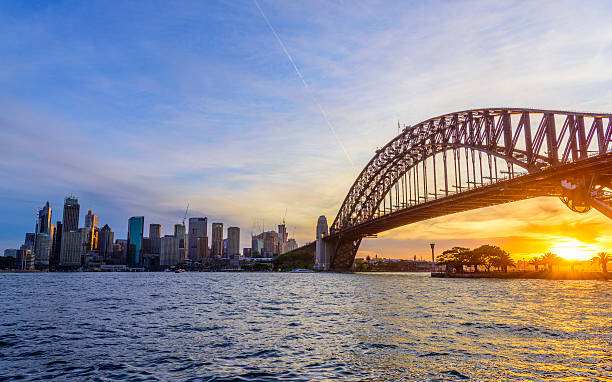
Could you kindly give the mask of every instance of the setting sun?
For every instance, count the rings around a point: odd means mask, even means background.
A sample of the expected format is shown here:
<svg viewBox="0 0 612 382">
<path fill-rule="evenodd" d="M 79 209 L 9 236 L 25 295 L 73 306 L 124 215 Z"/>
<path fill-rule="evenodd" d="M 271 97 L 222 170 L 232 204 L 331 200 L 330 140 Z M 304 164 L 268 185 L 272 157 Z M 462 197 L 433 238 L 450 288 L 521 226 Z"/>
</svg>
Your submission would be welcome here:
<svg viewBox="0 0 612 382">
<path fill-rule="evenodd" d="M 595 256 L 599 252 L 604 250 L 592 244 L 585 244 L 575 239 L 564 238 L 560 240 L 549 248 L 550 251 L 567 260 L 589 260 Z"/>
</svg>

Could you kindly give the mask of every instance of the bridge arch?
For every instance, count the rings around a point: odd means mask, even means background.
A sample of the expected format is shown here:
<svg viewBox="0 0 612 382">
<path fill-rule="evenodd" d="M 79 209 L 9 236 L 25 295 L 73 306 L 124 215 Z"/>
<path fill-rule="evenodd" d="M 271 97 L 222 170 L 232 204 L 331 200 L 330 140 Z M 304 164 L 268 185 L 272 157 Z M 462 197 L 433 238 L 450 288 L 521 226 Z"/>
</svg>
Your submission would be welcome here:
<svg viewBox="0 0 612 382">
<path fill-rule="evenodd" d="M 392 228 L 445 213 L 427 213 L 427 205 L 447 204 L 457 199 L 476 198 L 455 211 L 451 208 L 447 213 L 479 208 L 476 195 L 487 190 L 487 195 L 479 207 L 542 195 L 559 196 L 573 211 L 584 212 L 592 205 L 607 214 L 610 177 L 602 167 L 609 165 L 612 131 L 612 114 L 513 108 L 488 108 L 462 111 L 435 117 L 412 126 L 405 127 L 400 134 L 377 151 L 351 186 L 331 227 L 327 241 L 335 243 L 330 262 L 333 269 L 342 270 L 351 265 L 362 238 Z M 532 187 L 509 194 L 508 187 Z M 562 188 L 562 180 L 571 185 L 568 191 Z M 589 162 L 596 167 L 581 168 Z M 408 216 L 418 212 L 422 218 Z M 385 219 L 393 223 L 382 224 Z"/>
</svg>

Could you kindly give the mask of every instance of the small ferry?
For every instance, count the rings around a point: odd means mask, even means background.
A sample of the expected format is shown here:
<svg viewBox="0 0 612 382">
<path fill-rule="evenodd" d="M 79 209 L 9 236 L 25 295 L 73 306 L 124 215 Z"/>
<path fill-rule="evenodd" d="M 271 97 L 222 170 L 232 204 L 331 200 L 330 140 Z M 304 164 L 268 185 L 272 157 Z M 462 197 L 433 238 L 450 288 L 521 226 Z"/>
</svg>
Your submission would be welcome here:
<svg viewBox="0 0 612 382">
<path fill-rule="evenodd" d="M 291 270 L 290 273 L 314 273 L 314 271 L 309 269 L 293 269 L 295 270 Z"/>
</svg>

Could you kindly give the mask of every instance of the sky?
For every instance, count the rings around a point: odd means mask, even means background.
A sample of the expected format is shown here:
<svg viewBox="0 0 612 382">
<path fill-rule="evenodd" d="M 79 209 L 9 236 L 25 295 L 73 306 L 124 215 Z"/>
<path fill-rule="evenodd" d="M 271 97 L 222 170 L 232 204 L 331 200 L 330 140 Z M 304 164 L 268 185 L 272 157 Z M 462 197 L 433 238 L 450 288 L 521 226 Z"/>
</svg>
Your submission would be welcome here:
<svg viewBox="0 0 612 382">
<path fill-rule="evenodd" d="M 50 200 L 54 221 L 60 220 L 64 195 L 78 195 L 83 216 L 90 208 L 121 237 L 125 237 L 129 216 L 145 215 L 145 224 L 161 222 L 163 234 L 171 234 L 173 224 L 181 222 L 189 202 L 188 217 L 199 216 L 241 227 L 242 246 L 250 246 L 250 233 L 273 228 L 285 217 L 289 232 L 301 244 L 312 240 L 319 214 L 332 221 L 352 183 L 377 149 L 397 135 L 397 122 L 410 125 L 441 114 L 473 108 L 510 106 L 589 111 L 612 112 L 612 5 L 606 1 L 430 1 L 204 1 L 135 1 L 115 2 L 93 1 L 2 1 L 0 9 L 0 249 L 20 247 L 25 233 L 33 231 L 36 208 Z M 594 210 L 582 216 L 571 212 L 559 200 L 542 198 L 442 217 L 396 229 L 362 242 L 360 255 L 406 258 L 430 256 L 429 242 L 436 242 L 438 252 L 456 245 L 472 247 L 487 243 L 498 244 L 519 258 L 550 250 L 580 250 L 587 254 L 610 246 L 612 239 L 609 221 Z"/>
</svg>

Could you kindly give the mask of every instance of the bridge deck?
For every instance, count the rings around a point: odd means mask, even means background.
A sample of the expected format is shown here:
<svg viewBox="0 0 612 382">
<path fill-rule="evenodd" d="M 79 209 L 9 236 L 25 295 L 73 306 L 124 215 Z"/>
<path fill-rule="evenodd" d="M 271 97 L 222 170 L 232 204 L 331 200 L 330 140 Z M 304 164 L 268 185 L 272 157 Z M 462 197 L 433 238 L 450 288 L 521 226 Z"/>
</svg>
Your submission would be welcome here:
<svg viewBox="0 0 612 382">
<path fill-rule="evenodd" d="M 375 218 L 371 220 L 330 234 L 325 240 L 335 240 L 341 237 L 346 238 L 359 238 L 368 236 L 409 224 L 441 216 L 474 209 L 542 196 L 561 196 L 560 180 L 576 174 L 584 175 L 589 173 L 612 176 L 612 152 L 578 162 L 549 168 L 534 174 L 529 174 L 455 194 L 435 199 Z"/>
</svg>

